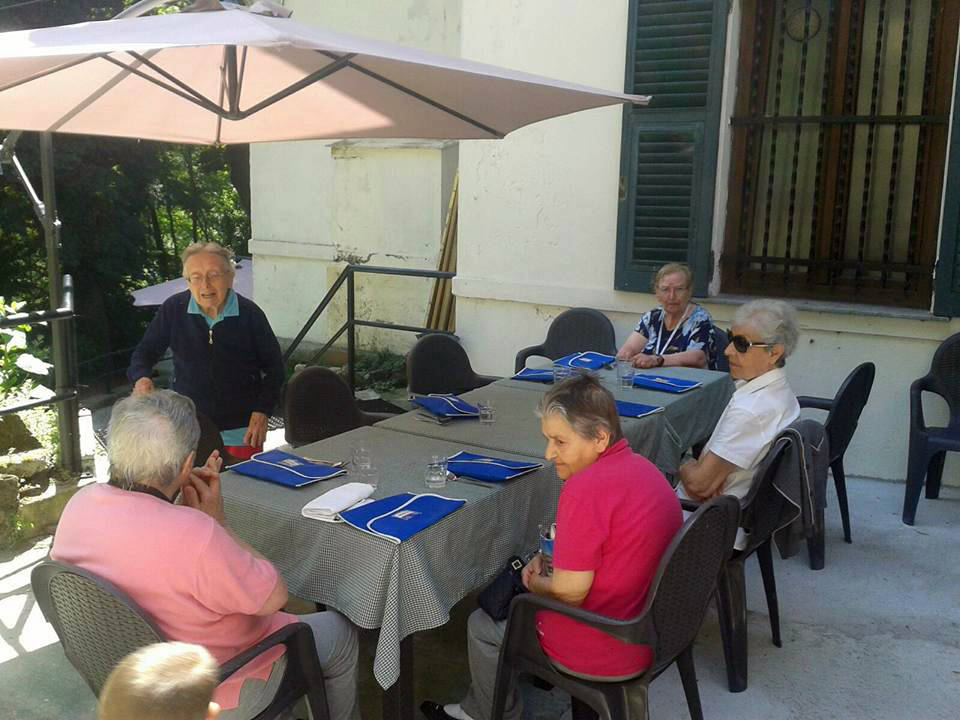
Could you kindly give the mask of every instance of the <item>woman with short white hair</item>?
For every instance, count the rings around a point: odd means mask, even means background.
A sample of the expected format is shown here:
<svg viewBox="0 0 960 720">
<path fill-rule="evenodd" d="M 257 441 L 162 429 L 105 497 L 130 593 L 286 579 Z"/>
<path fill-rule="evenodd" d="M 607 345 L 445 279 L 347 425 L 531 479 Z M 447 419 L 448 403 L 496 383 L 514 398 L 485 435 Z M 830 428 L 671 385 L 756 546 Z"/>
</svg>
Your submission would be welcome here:
<svg viewBox="0 0 960 720">
<path fill-rule="evenodd" d="M 211 419 L 220 431 L 226 449 L 234 456 L 247 457 L 261 448 L 266 435 L 268 418 L 277 404 L 285 376 L 279 344 L 263 311 L 251 300 L 237 294 L 232 287 L 235 273 L 232 252 L 214 242 L 190 244 L 183 253 L 183 275 L 190 289 L 172 296 L 164 302 L 132 356 L 128 374 L 135 394 L 149 393 L 155 388 L 151 376 L 154 366 L 170 348 L 174 356 L 174 390 L 191 398 L 199 411 Z"/>
<path fill-rule="evenodd" d="M 799 405 L 783 370 L 786 360 L 796 349 L 799 331 L 794 309 L 784 301 L 760 299 L 746 303 L 737 310 L 725 352 L 730 364 L 730 373 L 737 387 L 698 459 L 683 464 L 678 471 L 678 493 L 694 500 L 704 501 L 717 495 L 730 494 L 743 497 L 751 488 L 755 470 L 778 434 L 799 416 Z"/>
</svg>

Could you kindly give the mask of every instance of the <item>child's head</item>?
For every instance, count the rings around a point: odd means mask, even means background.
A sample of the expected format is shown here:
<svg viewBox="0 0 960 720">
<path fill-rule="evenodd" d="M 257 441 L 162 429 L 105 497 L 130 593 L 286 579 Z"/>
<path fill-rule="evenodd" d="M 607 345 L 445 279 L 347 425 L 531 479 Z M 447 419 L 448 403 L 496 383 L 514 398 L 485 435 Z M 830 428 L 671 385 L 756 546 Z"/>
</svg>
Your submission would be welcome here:
<svg viewBox="0 0 960 720">
<path fill-rule="evenodd" d="M 177 642 L 168 642 L 146 646 L 125 657 L 111 672 L 100 694 L 98 720 L 146 720 L 156 718 L 167 720 L 212 720 L 219 712 L 219 707 L 210 700 L 218 683 L 218 665 L 208 651 L 201 646 Z"/>
</svg>

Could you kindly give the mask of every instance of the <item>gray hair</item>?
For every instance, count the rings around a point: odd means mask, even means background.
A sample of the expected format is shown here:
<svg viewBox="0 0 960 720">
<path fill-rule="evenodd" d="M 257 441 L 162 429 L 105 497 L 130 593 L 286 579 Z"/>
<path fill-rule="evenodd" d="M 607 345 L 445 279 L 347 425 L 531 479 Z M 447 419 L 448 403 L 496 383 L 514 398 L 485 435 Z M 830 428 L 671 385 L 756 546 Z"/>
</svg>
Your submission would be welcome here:
<svg viewBox="0 0 960 720">
<path fill-rule="evenodd" d="M 221 260 L 225 273 L 231 276 L 235 274 L 235 265 L 233 252 L 229 249 L 222 246 L 214 242 L 197 242 L 189 244 L 181 255 L 184 277 L 186 277 L 185 265 L 188 259 L 196 254 L 207 253 L 218 256 Z"/>
<path fill-rule="evenodd" d="M 588 375 L 584 374 L 564 381 L 555 386 L 543 396 L 535 412 L 539 418 L 555 414 L 562 416 L 579 436 L 589 439 L 597 439 L 604 430 L 609 436 L 609 447 L 619 441 L 623 436 L 615 401 L 611 393 L 596 380 Z"/>
<path fill-rule="evenodd" d="M 108 428 L 108 451 L 111 479 L 122 487 L 129 488 L 135 484 L 148 484 L 159 488 L 169 487 L 176 479 L 187 457 L 196 450 L 200 432 L 193 400 L 170 390 L 156 390 L 146 394 L 127 397 L 114 404 Z"/>
<path fill-rule="evenodd" d="M 735 314 L 733 322 L 736 325 L 748 325 L 761 337 L 763 342 L 783 345 L 784 353 L 779 364 L 782 368 L 785 361 L 796 349 L 799 333 L 799 327 L 795 311 L 791 305 L 780 300 L 758 299 L 747 303 L 739 307 Z"/>
</svg>

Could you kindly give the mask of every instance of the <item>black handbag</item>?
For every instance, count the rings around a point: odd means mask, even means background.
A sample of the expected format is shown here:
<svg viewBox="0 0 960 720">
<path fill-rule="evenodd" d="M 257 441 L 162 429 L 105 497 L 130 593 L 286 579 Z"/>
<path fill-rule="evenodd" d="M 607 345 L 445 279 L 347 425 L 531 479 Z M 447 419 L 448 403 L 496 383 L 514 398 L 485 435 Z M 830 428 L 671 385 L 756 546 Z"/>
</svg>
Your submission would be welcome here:
<svg viewBox="0 0 960 720">
<path fill-rule="evenodd" d="M 508 616 L 510 603 L 515 596 L 527 591 L 522 582 L 522 572 L 524 564 L 520 557 L 512 556 L 508 561 L 506 566 L 479 594 L 477 600 L 480 607 L 493 619 L 497 621 L 505 620 Z"/>
</svg>

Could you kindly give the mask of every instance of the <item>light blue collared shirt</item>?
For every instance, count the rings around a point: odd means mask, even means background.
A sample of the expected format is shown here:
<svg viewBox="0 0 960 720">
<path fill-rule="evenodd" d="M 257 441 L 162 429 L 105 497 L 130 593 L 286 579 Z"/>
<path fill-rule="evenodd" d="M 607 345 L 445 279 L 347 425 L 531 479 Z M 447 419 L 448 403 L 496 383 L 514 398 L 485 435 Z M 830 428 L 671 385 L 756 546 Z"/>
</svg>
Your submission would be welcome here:
<svg viewBox="0 0 960 720">
<path fill-rule="evenodd" d="M 238 316 L 239 312 L 239 308 L 236 294 L 232 288 L 228 290 L 227 297 L 223 310 L 216 317 L 212 319 L 204 313 L 191 294 L 187 311 L 190 314 L 198 314 L 203 316 L 208 325 L 212 329 L 215 325 L 226 317 Z"/>
</svg>

